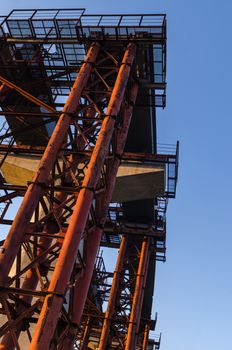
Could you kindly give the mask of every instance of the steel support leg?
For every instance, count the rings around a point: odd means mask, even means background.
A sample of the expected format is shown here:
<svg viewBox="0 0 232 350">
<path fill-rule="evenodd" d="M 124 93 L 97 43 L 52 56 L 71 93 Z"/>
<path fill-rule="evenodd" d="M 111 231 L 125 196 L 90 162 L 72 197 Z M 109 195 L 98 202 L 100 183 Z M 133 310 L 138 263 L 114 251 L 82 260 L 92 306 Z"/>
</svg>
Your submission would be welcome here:
<svg viewBox="0 0 232 350">
<path fill-rule="evenodd" d="M 50 106 L 45 103 L 21 88 L 4 78 L 0 75 L 0 80 L 3 84 L 3 86 L 6 86 L 9 90 L 14 90 L 21 94 L 23 96 L 30 101 L 39 106 L 50 112 L 54 113 L 57 111 L 52 107 Z M 0 92 L 1 94 L 1 90 Z"/>
<path fill-rule="evenodd" d="M 93 233 L 89 233 L 86 243 L 86 256 L 85 267 L 83 275 L 77 282 L 74 291 L 74 295 L 73 308 L 71 318 L 74 324 L 80 325 L 81 319 L 91 280 L 97 253 L 100 243 L 102 235 L 102 229 L 97 227 Z M 133 107 L 135 103 L 138 92 L 138 83 L 133 83 L 130 93 L 130 100 L 128 105 L 124 108 L 123 115 L 123 124 L 116 137 L 116 151 L 117 157 L 114 157 L 110 169 L 110 178 L 107 184 L 106 192 L 102 200 L 99 216 L 101 226 L 104 226 L 105 221 L 108 209 L 115 185 L 116 177 L 119 165 L 120 165 L 120 156 L 122 155 L 126 141 L 133 110 Z M 74 338 L 71 343 L 70 336 L 64 348 L 65 349 L 73 349 Z M 125 242 L 125 238 L 123 238 L 123 242 Z"/>
<path fill-rule="evenodd" d="M 142 349 L 142 350 L 146 350 L 147 348 L 148 341 L 149 335 L 149 325 L 146 325 L 145 327 L 143 340 Z"/>
<path fill-rule="evenodd" d="M 45 299 L 36 328 L 31 344 L 30 349 L 37 350 L 43 350 L 48 349 L 56 326 L 63 301 L 63 297 L 67 289 L 74 264 L 79 243 L 87 221 L 94 194 L 93 192 L 99 180 L 103 164 L 108 151 L 115 124 L 115 116 L 118 115 L 124 95 L 132 64 L 135 56 L 136 50 L 135 44 L 131 43 L 128 46 L 123 59 L 109 103 L 105 117 L 103 121 L 99 136 L 95 146 L 93 152 L 85 177 L 82 188 L 79 193 L 78 199 L 66 233 L 62 247 L 48 291 L 50 293 Z"/>
<path fill-rule="evenodd" d="M 134 350 L 135 348 L 135 335 L 138 321 L 140 314 L 139 316 L 140 303 L 142 302 L 140 297 L 141 295 L 144 282 L 144 277 L 146 273 L 145 268 L 146 270 L 147 264 L 147 260 L 149 256 L 149 240 L 148 238 L 144 238 L 142 245 L 141 253 L 140 257 L 138 270 L 136 280 L 135 290 L 133 298 L 132 307 L 130 317 L 128 330 L 125 348 L 125 350 Z"/>
<path fill-rule="evenodd" d="M 126 251 L 127 243 L 127 237 L 123 235 L 121 242 L 115 269 L 111 288 L 109 297 L 108 304 L 102 328 L 102 331 L 101 335 L 98 349 L 101 350 L 105 350 L 107 346 L 110 329 L 111 322 L 113 313 L 114 313 L 115 308 L 115 304 L 120 278 L 123 265 Z"/>
<path fill-rule="evenodd" d="M 90 331 L 91 327 L 91 323 L 90 319 L 88 319 L 85 329 L 83 337 L 81 344 L 80 350 L 88 350 L 89 336 Z M 64 350 L 68 350 L 66 349 L 68 348 L 64 349 Z"/>
<path fill-rule="evenodd" d="M 146 286 L 147 276 L 149 266 L 150 258 L 150 250 L 148 253 L 146 264 L 144 267 L 143 273 L 144 277 L 143 280 L 143 284 L 140 296 L 139 306 L 138 313 L 137 322 L 135 332 L 135 344 L 136 346 L 138 336 L 139 334 L 140 322 L 142 309 L 144 296 L 144 291 Z"/>
</svg>

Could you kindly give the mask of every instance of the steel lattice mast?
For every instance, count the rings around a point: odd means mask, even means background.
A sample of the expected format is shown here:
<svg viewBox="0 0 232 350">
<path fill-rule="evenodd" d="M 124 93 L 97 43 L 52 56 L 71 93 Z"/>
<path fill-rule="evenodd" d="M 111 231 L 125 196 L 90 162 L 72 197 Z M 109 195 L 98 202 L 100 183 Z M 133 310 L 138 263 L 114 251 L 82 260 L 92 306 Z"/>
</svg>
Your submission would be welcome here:
<svg viewBox="0 0 232 350">
<path fill-rule="evenodd" d="M 113 349 L 150 349 L 159 347 L 160 339 L 151 339 L 148 332 L 155 327 L 156 321 L 150 320 L 155 268 L 155 260 L 165 259 L 165 241 L 166 231 L 165 218 L 167 198 L 175 196 L 178 160 L 178 148 L 166 148 L 164 152 L 157 153 L 155 125 L 155 107 L 165 105 L 166 39 L 166 15 L 85 15 L 84 9 L 54 10 L 15 10 L 3 18 L 0 28 L 0 102 L 1 108 L 0 115 L 5 117 L 0 137 L 1 180 L 0 184 L 2 209 L 0 223 L 11 227 L 1 246 L 0 255 L 1 320 L 0 335 L 1 340 L 0 349 Z M 99 250 L 100 246 L 120 249 L 114 273 L 106 271 Z M 10 206 L 19 197 L 24 197 L 13 221 L 8 215 Z"/>
</svg>

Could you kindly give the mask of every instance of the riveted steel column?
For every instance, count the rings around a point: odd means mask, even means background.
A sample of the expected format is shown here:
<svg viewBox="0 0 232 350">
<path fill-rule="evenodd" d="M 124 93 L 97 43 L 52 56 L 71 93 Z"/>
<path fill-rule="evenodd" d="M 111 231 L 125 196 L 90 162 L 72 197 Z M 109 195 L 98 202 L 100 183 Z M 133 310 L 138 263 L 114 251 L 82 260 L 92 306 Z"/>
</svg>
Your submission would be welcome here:
<svg viewBox="0 0 232 350">
<path fill-rule="evenodd" d="M 83 182 L 83 186 L 79 193 L 78 199 L 67 230 L 63 244 L 48 291 L 50 293 L 45 299 L 32 341 L 30 348 L 32 350 L 43 350 L 48 349 L 58 320 L 63 301 L 63 296 L 66 292 L 68 283 L 70 279 L 82 233 L 84 232 L 85 227 L 94 195 L 94 190 L 99 180 L 103 164 L 108 151 L 115 124 L 115 116 L 118 115 L 124 95 L 127 83 L 136 51 L 136 44 L 130 43 L 127 48 L 114 86 L 105 117 L 103 121 L 99 136 L 93 151 L 87 171 Z"/>
</svg>

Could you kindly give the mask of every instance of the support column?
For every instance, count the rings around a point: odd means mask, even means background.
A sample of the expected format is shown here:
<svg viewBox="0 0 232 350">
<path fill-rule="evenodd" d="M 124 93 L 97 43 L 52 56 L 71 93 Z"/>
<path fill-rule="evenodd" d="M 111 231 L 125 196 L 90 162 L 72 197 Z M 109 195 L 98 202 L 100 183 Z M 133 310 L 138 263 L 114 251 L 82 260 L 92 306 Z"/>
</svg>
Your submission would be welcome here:
<svg viewBox="0 0 232 350">
<path fill-rule="evenodd" d="M 135 332 L 135 344 L 136 346 L 138 337 L 139 333 L 140 323 L 142 309 L 144 296 L 144 291 L 146 286 L 147 276 L 150 259 L 150 250 L 148 253 L 146 264 L 144 267 L 143 273 L 144 277 L 143 280 L 143 284 L 140 296 L 139 306 L 138 313 L 137 322 Z"/>
<path fill-rule="evenodd" d="M 139 315 L 140 303 L 142 302 L 140 297 L 142 292 L 142 289 L 144 281 L 144 273 L 146 273 L 146 269 L 147 261 L 149 254 L 149 238 L 144 238 L 142 245 L 141 253 L 140 257 L 138 270 L 136 280 L 135 290 L 133 298 L 132 307 L 130 317 L 128 330 L 125 348 L 125 350 L 134 350 L 135 346 L 135 337 L 136 331 Z"/>
<path fill-rule="evenodd" d="M 87 221 L 94 194 L 94 190 L 99 180 L 103 164 L 108 151 L 115 124 L 115 116 L 118 115 L 124 95 L 127 83 L 136 51 L 136 44 L 130 43 L 127 48 L 114 86 L 105 117 L 103 121 L 99 136 L 93 151 L 83 184 L 78 197 L 63 244 L 55 269 L 48 291 L 50 293 L 45 299 L 36 328 L 31 344 L 30 349 L 37 350 L 43 350 L 48 349 L 58 320 L 63 301 L 63 297 L 67 289 L 74 264 L 79 243 Z"/>
<path fill-rule="evenodd" d="M 144 332 L 143 342 L 142 346 L 142 350 L 146 350 L 147 348 L 149 333 L 149 325 L 146 324 Z"/>
<path fill-rule="evenodd" d="M 80 350 L 88 350 L 89 336 L 90 331 L 91 327 L 91 323 L 90 319 L 88 319 L 85 329 L 83 337 L 81 344 Z M 65 350 L 68 348 L 64 349 Z"/>
<path fill-rule="evenodd" d="M 54 163 L 57 157 L 60 148 L 65 139 L 70 124 L 71 118 L 70 113 L 76 112 L 81 94 L 88 80 L 90 74 L 92 70 L 92 66 L 96 59 L 100 48 L 99 44 L 93 43 L 89 50 L 86 59 L 81 68 L 72 89 L 63 109 L 63 113 L 60 117 L 40 162 L 39 168 L 32 182 L 28 187 L 21 205 L 16 216 L 3 246 L 0 252 L 0 284 L 6 286 L 8 275 L 19 250 L 20 246 L 23 241 L 27 226 L 39 201 L 43 188 L 41 185 L 46 184 Z"/>
<path fill-rule="evenodd" d="M 98 349 L 101 350 L 106 350 L 109 335 L 111 322 L 113 313 L 114 313 L 115 307 L 115 303 L 119 284 L 120 280 L 121 273 L 123 266 L 126 251 L 127 245 L 127 237 L 123 235 L 121 242 L 115 269 L 111 288 L 109 297 L 108 304 L 102 328 L 102 332 L 101 335 Z"/>
<path fill-rule="evenodd" d="M 116 177 L 120 163 L 120 156 L 122 155 L 126 141 L 127 136 L 131 119 L 133 108 L 136 98 L 138 91 L 138 87 L 137 83 L 134 83 L 131 90 L 130 96 L 130 100 L 131 104 L 125 109 L 123 119 L 123 125 L 119 132 L 117 136 L 116 147 L 116 151 L 117 157 L 114 158 L 110 166 L 110 177 L 107 182 L 105 195 L 103 196 L 99 215 L 99 223 L 101 227 L 97 227 L 94 232 L 89 235 L 87 239 L 87 246 L 89 249 L 89 251 L 87 247 L 87 258 L 86 265 L 83 277 L 76 285 L 76 294 L 79 296 L 76 298 L 75 309 L 75 315 L 73 321 L 78 324 L 80 323 L 83 310 L 91 280 L 96 256 L 99 247 L 102 234 L 108 210 L 109 205 L 111 200 L 115 185 Z M 92 254 L 94 252 L 93 258 L 90 258 L 90 250 Z"/>
<path fill-rule="evenodd" d="M 85 267 L 83 275 L 76 283 L 74 291 L 74 296 L 73 307 L 71 319 L 74 324 L 80 325 L 82 315 L 92 277 L 96 257 L 98 249 L 99 248 L 103 230 L 101 228 L 97 227 L 94 232 L 88 234 L 86 242 L 86 256 Z M 138 92 L 138 84 L 133 82 L 130 92 L 130 100 L 128 105 L 124 107 L 123 116 L 123 123 L 122 127 L 118 132 L 116 138 L 116 151 L 117 157 L 114 158 L 110 167 L 110 178 L 107 182 L 105 195 L 103 196 L 99 216 L 101 226 L 103 227 L 104 225 L 110 202 L 114 190 L 117 172 L 120 164 L 120 156 L 122 156 L 128 133 L 132 115 L 133 109 Z M 72 342 L 69 336 L 67 340 L 64 340 L 64 349 L 73 349 L 74 338 Z"/>
</svg>

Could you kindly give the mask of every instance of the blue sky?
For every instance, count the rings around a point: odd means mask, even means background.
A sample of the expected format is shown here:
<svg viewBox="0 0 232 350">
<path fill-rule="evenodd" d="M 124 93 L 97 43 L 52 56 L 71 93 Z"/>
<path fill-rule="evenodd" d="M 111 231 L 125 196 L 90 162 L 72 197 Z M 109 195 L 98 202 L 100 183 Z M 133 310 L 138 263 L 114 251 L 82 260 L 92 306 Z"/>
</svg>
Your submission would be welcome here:
<svg viewBox="0 0 232 350">
<path fill-rule="evenodd" d="M 232 237 L 231 222 L 231 175 L 232 171 L 231 160 L 232 101 L 231 90 L 232 72 L 231 68 L 232 56 L 231 42 L 232 26 L 231 22 L 232 4 L 229 0 L 195 0 L 131 1 L 90 0 L 82 1 L 19 1 L 8 0 L 0 3 L 1 14 L 6 14 L 13 8 L 48 7 L 86 7 L 89 13 L 152 13 L 165 12 L 168 17 L 168 32 L 167 109 L 158 111 L 158 142 L 175 143 L 179 138 L 181 146 L 178 190 L 176 199 L 169 202 L 168 215 L 167 262 L 158 264 L 154 305 L 154 310 L 159 314 L 157 330 L 162 331 L 162 350 L 231 350 L 232 303 L 231 254 Z"/>
</svg>

